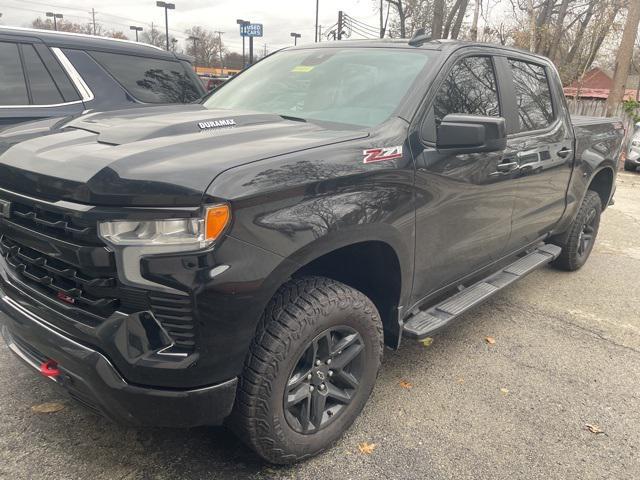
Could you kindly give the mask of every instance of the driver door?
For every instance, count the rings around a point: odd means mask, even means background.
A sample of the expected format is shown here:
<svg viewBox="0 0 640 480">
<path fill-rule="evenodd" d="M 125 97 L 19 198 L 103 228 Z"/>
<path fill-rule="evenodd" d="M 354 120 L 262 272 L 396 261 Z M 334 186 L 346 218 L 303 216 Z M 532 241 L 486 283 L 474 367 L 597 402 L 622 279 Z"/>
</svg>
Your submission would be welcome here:
<svg viewBox="0 0 640 480">
<path fill-rule="evenodd" d="M 508 151 L 455 154 L 438 151 L 435 146 L 437 124 L 448 114 L 463 114 L 501 117 L 501 102 L 494 60 L 489 55 L 459 57 L 448 69 L 424 115 L 424 120 L 411 135 L 411 146 L 416 164 L 416 247 L 413 298 L 417 301 L 497 260 L 505 250 L 510 236 L 513 201 L 512 176 L 501 168 L 513 163 L 513 155 Z"/>
</svg>

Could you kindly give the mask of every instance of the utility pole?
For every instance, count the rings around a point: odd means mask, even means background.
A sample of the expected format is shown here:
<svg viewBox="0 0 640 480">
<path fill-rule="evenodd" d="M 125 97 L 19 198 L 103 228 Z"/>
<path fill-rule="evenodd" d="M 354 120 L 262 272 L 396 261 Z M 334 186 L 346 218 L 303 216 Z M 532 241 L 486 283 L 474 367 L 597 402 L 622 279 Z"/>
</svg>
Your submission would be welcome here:
<svg viewBox="0 0 640 480">
<path fill-rule="evenodd" d="M 163 1 L 157 1 L 156 4 L 158 7 L 166 9 L 165 10 L 165 17 L 166 39 L 166 50 L 169 51 L 170 49 L 169 42 L 170 42 L 169 38 L 168 19 L 168 11 L 169 9 L 174 10 L 175 8 L 175 4 L 171 3 L 167 3 Z"/>
<path fill-rule="evenodd" d="M 93 31 L 93 35 L 95 36 L 97 35 L 96 30 L 95 10 L 93 7 L 92 10 L 92 17 Z"/>
<path fill-rule="evenodd" d="M 316 5 L 315 26 L 315 43 L 318 43 L 320 35 L 319 34 L 319 0 L 316 0 Z"/>
<path fill-rule="evenodd" d="M 342 40 L 343 20 L 343 12 L 341 9 L 338 14 L 337 33 L 337 40 Z"/>
<path fill-rule="evenodd" d="M 129 29 L 135 31 L 136 38 L 136 42 L 140 41 L 139 40 L 138 36 L 138 32 L 143 31 L 143 28 L 138 26 L 130 26 Z M 153 30 L 153 27 L 152 28 Z"/>
<path fill-rule="evenodd" d="M 318 43 L 322 42 L 322 25 L 319 25 L 318 28 Z"/>
<path fill-rule="evenodd" d="M 219 53 L 221 68 L 221 72 L 222 74 L 224 68 L 223 57 L 223 51 L 222 36 L 225 32 L 220 31 L 216 31 L 213 33 L 217 33 L 219 37 Z"/>
<path fill-rule="evenodd" d="M 383 4 L 384 0 L 380 0 L 380 13 L 379 17 L 380 27 L 380 34 L 379 34 L 381 39 L 384 38 L 384 21 L 383 8 Z"/>
</svg>

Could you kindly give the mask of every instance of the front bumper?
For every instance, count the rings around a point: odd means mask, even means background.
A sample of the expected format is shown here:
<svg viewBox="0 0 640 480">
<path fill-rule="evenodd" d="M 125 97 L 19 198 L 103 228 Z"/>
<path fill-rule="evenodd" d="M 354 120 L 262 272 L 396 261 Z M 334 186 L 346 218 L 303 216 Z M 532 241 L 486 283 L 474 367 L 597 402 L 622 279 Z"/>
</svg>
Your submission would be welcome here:
<svg viewBox="0 0 640 480">
<path fill-rule="evenodd" d="M 64 335 L 44 320 L 7 295 L 0 288 L 0 330 L 9 348 L 26 363 L 37 370 L 44 361 L 53 360 L 58 363 L 60 375 L 51 378 L 68 392 L 72 397 L 91 409 L 117 422 L 139 426 L 189 427 L 220 424 L 230 413 L 235 400 L 237 378 L 216 385 L 186 390 L 143 387 L 130 384 L 124 380 L 109 360 L 102 353 L 87 347 Z"/>
</svg>

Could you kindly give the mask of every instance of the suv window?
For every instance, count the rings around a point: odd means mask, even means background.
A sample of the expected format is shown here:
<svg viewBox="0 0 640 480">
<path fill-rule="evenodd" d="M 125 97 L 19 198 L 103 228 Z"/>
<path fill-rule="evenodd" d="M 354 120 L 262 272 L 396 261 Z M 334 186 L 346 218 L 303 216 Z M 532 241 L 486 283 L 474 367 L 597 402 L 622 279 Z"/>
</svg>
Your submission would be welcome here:
<svg viewBox="0 0 640 480">
<path fill-rule="evenodd" d="M 29 104 L 27 89 L 19 55 L 17 45 L 12 43 L 0 42 L 0 105 L 25 105 Z"/>
<path fill-rule="evenodd" d="M 197 100 L 200 96 L 200 92 L 180 62 L 158 59 L 119 54 L 99 52 L 90 52 L 94 59 L 99 63 L 133 96 L 140 101 L 147 103 L 187 103 Z"/>
<path fill-rule="evenodd" d="M 519 120 L 520 131 L 526 131 L 543 129 L 551 125 L 554 119 L 553 105 L 546 71 L 543 66 L 527 62 L 509 59 L 511 69 L 515 86 L 516 98 Z"/>
<path fill-rule="evenodd" d="M 22 51 L 25 71 L 27 76 L 32 97 L 32 103 L 36 105 L 50 105 L 62 103 L 65 101 L 44 64 L 32 45 L 23 44 Z"/>
<path fill-rule="evenodd" d="M 500 112 L 496 79 L 491 58 L 484 56 L 464 58 L 456 63 L 437 93 L 434 105 L 434 112 L 436 120 L 442 120 L 447 114 L 465 114 L 489 116 L 496 117 L 500 116 Z"/>
</svg>

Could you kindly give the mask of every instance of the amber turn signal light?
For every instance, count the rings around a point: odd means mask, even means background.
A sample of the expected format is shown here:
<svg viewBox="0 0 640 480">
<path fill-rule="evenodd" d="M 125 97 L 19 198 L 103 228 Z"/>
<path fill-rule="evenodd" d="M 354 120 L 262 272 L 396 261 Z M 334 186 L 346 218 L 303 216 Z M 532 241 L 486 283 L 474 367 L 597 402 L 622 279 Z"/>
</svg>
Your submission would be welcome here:
<svg viewBox="0 0 640 480">
<path fill-rule="evenodd" d="M 205 221 L 205 230 L 206 240 L 216 240 L 224 230 L 230 221 L 231 215 L 229 206 L 225 204 L 221 205 L 218 205 L 206 208 Z"/>
</svg>

